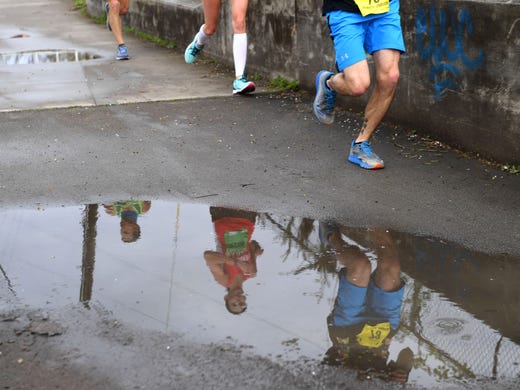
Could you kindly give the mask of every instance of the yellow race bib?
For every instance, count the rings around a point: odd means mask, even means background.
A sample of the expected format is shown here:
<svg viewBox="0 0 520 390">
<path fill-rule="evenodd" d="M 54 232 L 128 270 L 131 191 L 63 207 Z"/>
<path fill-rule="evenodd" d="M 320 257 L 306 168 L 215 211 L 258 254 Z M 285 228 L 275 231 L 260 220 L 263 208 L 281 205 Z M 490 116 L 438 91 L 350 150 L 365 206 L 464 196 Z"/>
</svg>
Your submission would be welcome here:
<svg viewBox="0 0 520 390">
<path fill-rule="evenodd" d="M 358 344 L 370 348 L 377 348 L 381 346 L 383 342 L 389 334 L 391 330 L 389 321 L 388 322 L 380 323 L 373 326 L 365 324 L 362 330 L 356 337 Z"/>
<path fill-rule="evenodd" d="M 380 14 L 385 13 L 389 11 L 389 4 L 390 0 L 354 0 L 361 12 L 362 16 L 366 16 L 370 14 Z"/>
</svg>

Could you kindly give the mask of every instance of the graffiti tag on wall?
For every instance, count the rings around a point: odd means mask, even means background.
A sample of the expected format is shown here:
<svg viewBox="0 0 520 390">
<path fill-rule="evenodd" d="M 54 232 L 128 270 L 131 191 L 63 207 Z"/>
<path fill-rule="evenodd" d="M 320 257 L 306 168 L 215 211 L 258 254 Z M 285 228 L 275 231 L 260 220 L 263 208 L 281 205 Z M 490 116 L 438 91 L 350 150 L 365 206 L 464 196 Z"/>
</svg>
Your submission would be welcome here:
<svg viewBox="0 0 520 390">
<path fill-rule="evenodd" d="M 447 90 L 461 91 L 459 80 L 464 70 L 474 71 L 483 65 L 484 54 L 481 49 L 475 58 L 469 58 L 464 47 L 464 37 L 473 34 L 473 25 L 470 13 L 467 9 L 456 11 L 452 3 L 447 9 L 440 9 L 437 15 L 433 3 L 427 11 L 422 5 L 418 6 L 416 17 L 416 40 L 419 53 L 422 59 L 431 63 L 429 75 L 434 85 L 435 100 L 440 101 Z"/>
</svg>

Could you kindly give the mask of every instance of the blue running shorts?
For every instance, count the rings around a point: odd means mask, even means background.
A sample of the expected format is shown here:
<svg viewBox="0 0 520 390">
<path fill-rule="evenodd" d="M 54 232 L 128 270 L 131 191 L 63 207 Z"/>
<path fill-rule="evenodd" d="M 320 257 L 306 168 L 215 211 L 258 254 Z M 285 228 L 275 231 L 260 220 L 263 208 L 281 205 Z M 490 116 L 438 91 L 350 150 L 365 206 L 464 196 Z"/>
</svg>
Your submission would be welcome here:
<svg viewBox="0 0 520 390">
<path fill-rule="evenodd" d="M 401 20 L 399 12 L 400 5 L 398 0 L 390 1 L 390 11 L 384 14 L 368 15 L 364 17 L 359 14 L 342 11 L 334 11 L 327 13 L 326 17 L 330 30 L 330 36 L 332 37 L 336 54 L 336 65 L 339 72 L 343 71 L 346 67 L 366 59 L 366 53 L 372 54 L 376 51 L 383 49 L 393 49 L 405 53 L 405 48 L 401 25 Z"/>
<path fill-rule="evenodd" d="M 383 291 L 375 285 L 373 277 L 371 277 L 368 287 L 358 287 L 347 281 L 345 274 L 345 268 L 339 273 L 339 286 L 332 316 L 332 323 L 334 326 L 345 327 L 362 323 L 367 323 L 371 322 L 376 323 L 388 321 L 392 329 L 397 329 L 400 322 L 400 313 L 404 292 L 404 282 L 402 282 L 399 290 L 390 292 Z"/>
</svg>

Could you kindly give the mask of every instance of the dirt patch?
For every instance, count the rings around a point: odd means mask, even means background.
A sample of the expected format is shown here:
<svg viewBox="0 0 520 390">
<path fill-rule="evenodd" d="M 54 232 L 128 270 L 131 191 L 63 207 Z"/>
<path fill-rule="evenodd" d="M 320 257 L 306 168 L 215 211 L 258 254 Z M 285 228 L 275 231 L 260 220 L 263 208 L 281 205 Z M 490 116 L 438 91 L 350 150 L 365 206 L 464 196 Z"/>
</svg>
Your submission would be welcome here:
<svg viewBox="0 0 520 390">
<path fill-rule="evenodd" d="M 266 359 L 246 354 L 234 345 L 200 345 L 188 342 L 178 335 L 155 333 L 132 328 L 120 323 L 102 308 L 79 305 L 53 311 L 17 309 L 0 313 L 0 382 L 3 389 L 148 389 L 197 389 L 208 387 L 215 389 L 233 388 L 264 389 L 283 384 L 282 388 L 315 389 L 319 380 L 310 370 L 294 365 L 283 366 Z"/>
</svg>

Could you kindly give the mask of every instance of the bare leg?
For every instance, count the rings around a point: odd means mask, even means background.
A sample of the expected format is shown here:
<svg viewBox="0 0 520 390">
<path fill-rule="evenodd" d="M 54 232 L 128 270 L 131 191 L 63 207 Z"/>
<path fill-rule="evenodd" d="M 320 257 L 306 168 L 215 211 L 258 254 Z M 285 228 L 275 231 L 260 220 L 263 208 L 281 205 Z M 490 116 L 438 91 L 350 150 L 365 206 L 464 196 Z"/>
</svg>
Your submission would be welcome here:
<svg viewBox="0 0 520 390">
<path fill-rule="evenodd" d="M 111 30 L 116 40 L 119 45 L 124 44 L 123 33 L 123 29 L 121 19 L 121 15 L 124 15 L 128 13 L 129 5 L 129 0 L 108 0 L 109 7 L 109 11 L 108 16 Z"/>
<path fill-rule="evenodd" d="M 360 142 L 369 140 L 372 134 L 381 121 L 388 110 L 395 94 L 399 77 L 399 69 L 398 64 L 400 57 L 400 52 L 393 50 L 381 50 L 373 53 L 376 77 L 376 82 L 375 87 L 370 97 L 365 110 L 365 121 L 355 142 Z"/>
<path fill-rule="evenodd" d="M 234 34 L 239 34 L 246 33 L 246 14 L 248 6 L 248 0 L 230 0 L 232 11 L 232 28 Z"/>
<path fill-rule="evenodd" d="M 329 78 L 327 82 L 327 86 L 341 95 L 354 96 L 360 96 L 364 94 L 370 86 L 370 72 L 367 60 L 363 60 L 349 66 L 342 71 Z"/>
<path fill-rule="evenodd" d="M 220 12 L 221 0 L 203 0 L 204 20 L 204 25 L 203 30 L 205 34 L 209 36 L 213 35 L 216 31 L 218 26 Z"/>
<path fill-rule="evenodd" d="M 359 287 L 367 287 L 369 283 L 371 271 L 371 267 L 370 262 L 365 254 L 356 246 L 349 245 L 342 238 L 339 230 L 334 230 L 329 237 L 329 241 L 336 253 L 337 260 L 346 267 L 346 279 L 352 284 Z"/>
<path fill-rule="evenodd" d="M 370 237 L 374 248 L 375 248 L 378 260 L 378 264 L 375 273 L 375 284 L 384 291 L 397 291 L 401 286 L 401 272 L 400 263 L 394 242 L 389 233 L 382 229 L 377 229 L 372 231 L 371 232 Z"/>
<path fill-rule="evenodd" d="M 399 77 L 399 69 L 398 65 L 400 57 L 400 51 L 385 49 L 373 53 L 376 81 L 374 89 L 370 97 L 365 110 L 365 118 L 361 129 L 357 137 L 356 142 L 368 141 L 388 110 L 393 99 Z M 370 85 L 370 76 L 368 64 L 365 59 L 346 68 L 342 72 L 335 75 L 328 80 L 328 87 L 340 94 L 351 96 L 360 96 L 366 92 Z"/>
</svg>

